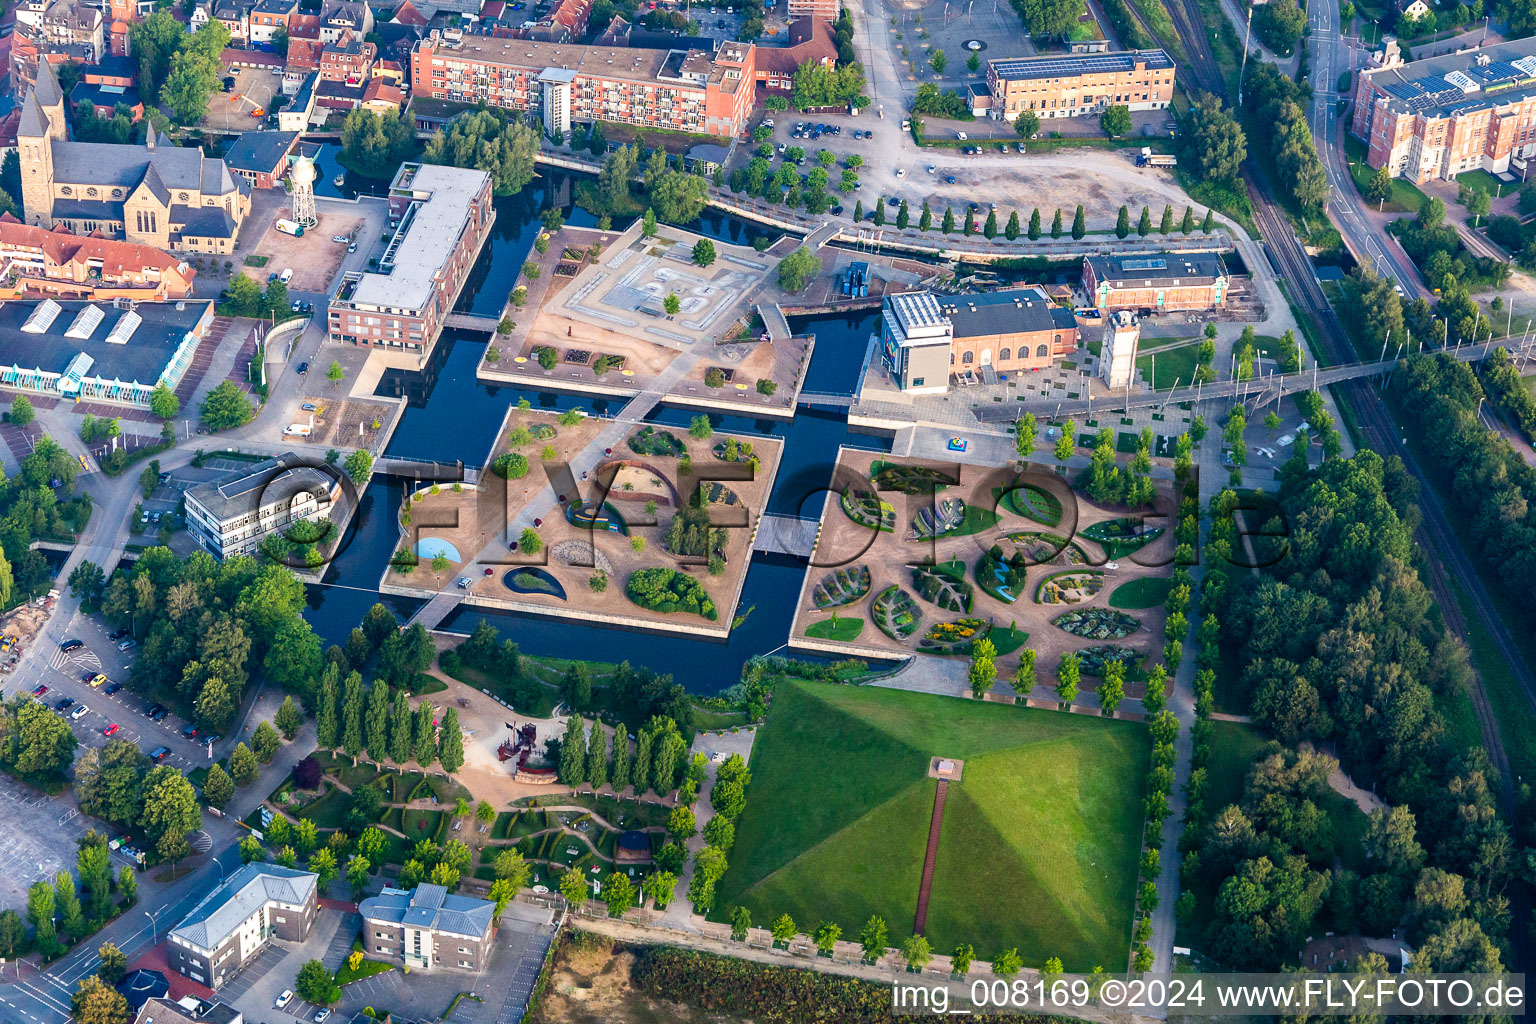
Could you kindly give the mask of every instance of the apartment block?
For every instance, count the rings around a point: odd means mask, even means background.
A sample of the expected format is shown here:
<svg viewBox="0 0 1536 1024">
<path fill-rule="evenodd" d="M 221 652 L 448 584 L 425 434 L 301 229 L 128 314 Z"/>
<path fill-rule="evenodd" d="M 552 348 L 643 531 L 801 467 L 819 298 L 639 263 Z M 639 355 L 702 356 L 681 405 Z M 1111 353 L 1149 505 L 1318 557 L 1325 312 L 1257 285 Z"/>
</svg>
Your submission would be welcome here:
<svg viewBox="0 0 1536 1024">
<path fill-rule="evenodd" d="M 368 956 L 418 969 L 444 968 L 472 972 L 483 971 L 491 952 L 495 905 L 488 901 L 449 893 L 441 886 L 423 883 L 411 891 L 388 888 L 358 904 L 363 923 L 363 940 Z"/>
<path fill-rule="evenodd" d="M 333 341 L 425 352 L 436 340 L 495 218 L 490 175 L 483 171 L 425 164 L 403 163 L 390 187 L 388 198 L 393 234 L 375 270 L 347 272 L 328 308 L 328 330 Z"/>
<path fill-rule="evenodd" d="M 1164 50 L 1153 50 L 1074 54 L 988 60 L 987 65 L 987 89 L 991 92 L 990 116 L 1011 121 L 1025 110 L 1033 111 L 1042 119 L 1094 115 L 1113 105 L 1124 105 L 1133 111 L 1169 108 L 1172 100 L 1176 75 L 1175 64 Z"/>
<path fill-rule="evenodd" d="M 255 553 L 267 535 L 284 530 L 297 521 L 327 518 L 341 491 L 334 477 L 305 463 L 297 454 L 291 452 L 256 464 L 248 474 L 220 484 L 204 483 L 185 491 L 188 533 L 219 559 Z"/>
<path fill-rule="evenodd" d="M 1361 69 L 1351 132 L 1367 142 L 1367 165 L 1420 184 L 1478 169 L 1496 173 L 1514 170 L 1523 174 L 1527 160 L 1536 153 L 1536 38 L 1526 38 L 1467 53 L 1450 54 L 1407 63 L 1389 60 L 1380 67 Z"/>
<path fill-rule="evenodd" d="M 743 133 L 753 106 L 756 50 L 750 43 L 724 42 L 712 53 L 703 50 L 616 48 L 434 32 L 414 46 L 410 63 L 413 96 L 540 111 L 547 132 L 567 132 L 572 124 L 605 121 L 728 137 Z"/>
<path fill-rule="evenodd" d="M 206 895 L 171 933 L 166 951 L 169 967 L 181 974 L 215 991 L 242 969 L 274 938 L 300 943 L 308 937 L 317 909 L 317 875 L 272 864 L 254 863 L 241 866 L 226 881 Z"/>
<path fill-rule="evenodd" d="M 1231 280 L 1223 260 L 1218 253 L 1164 253 L 1093 256 L 1084 258 L 1081 286 L 1094 306 L 1102 312 L 1125 309 L 1155 313 L 1175 311 L 1209 310 L 1225 306 Z"/>
</svg>

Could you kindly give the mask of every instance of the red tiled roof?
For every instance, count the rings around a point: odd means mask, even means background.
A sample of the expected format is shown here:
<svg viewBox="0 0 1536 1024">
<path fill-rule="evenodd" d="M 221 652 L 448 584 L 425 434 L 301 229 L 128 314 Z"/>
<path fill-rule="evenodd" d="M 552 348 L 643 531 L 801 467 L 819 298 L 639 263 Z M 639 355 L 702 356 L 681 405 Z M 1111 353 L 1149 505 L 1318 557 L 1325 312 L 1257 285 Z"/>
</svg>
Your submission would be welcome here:
<svg viewBox="0 0 1536 1024">
<path fill-rule="evenodd" d="M 0 246 L 41 251 L 49 263 L 62 266 L 73 262 L 83 264 L 93 260 L 101 260 L 103 278 L 118 278 L 126 269 L 137 273 L 149 267 L 165 273 L 175 273 L 189 282 L 196 273 L 189 268 L 182 270 L 177 259 L 153 247 L 130 242 L 107 239 L 98 234 L 78 237 L 61 224 L 51 231 L 38 226 L 26 225 L 9 213 L 0 214 Z"/>
<path fill-rule="evenodd" d="M 788 36 L 795 44 L 788 47 L 756 46 L 756 68 L 760 75 L 766 71 L 781 76 L 791 76 L 801 65 L 811 63 L 829 63 L 836 60 L 837 52 L 834 33 L 829 22 L 812 17 L 805 17 L 789 25 Z"/>
<path fill-rule="evenodd" d="M 410 0 L 404 0 L 394 14 L 393 21 L 402 24 L 420 27 L 425 27 L 430 23 L 430 19 L 414 7 Z"/>
</svg>

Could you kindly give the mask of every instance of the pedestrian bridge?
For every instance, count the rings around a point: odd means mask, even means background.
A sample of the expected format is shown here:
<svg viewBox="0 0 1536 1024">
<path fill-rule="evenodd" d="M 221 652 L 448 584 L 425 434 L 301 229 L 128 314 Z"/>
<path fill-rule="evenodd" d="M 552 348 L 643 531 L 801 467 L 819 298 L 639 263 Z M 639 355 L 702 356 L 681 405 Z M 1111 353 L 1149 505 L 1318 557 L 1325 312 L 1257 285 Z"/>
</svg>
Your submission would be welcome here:
<svg viewBox="0 0 1536 1024">
<path fill-rule="evenodd" d="M 809 559 L 813 552 L 819 525 L 819 520 L 786 515 L 762 514 L 759 519 L 753 540 L 753 550 L 768 553 L 785 554 Z"/>
<path fill-rule="evenodd" d="M 443 327 L 488 334 L 494 334 L 500 321 L 498 317 L 467 313 L 451 313 L 443 318 Z"/>
</svg>

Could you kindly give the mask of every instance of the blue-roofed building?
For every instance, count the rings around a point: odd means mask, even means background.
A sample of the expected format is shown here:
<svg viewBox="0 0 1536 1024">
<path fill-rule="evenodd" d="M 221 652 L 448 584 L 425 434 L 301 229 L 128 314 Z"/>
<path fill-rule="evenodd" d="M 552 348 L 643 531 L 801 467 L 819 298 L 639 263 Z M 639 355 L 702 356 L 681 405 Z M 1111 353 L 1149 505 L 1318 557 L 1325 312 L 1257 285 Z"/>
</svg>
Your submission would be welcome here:
<svg viewBox="0 0 1536 1024">
<path fill-rule="evenodd" d="M 271 864 L 253 863 L 240 866 L 224 883 L 207 894 L 170 934 L 166 955 L 170 967 L 190 979 L 215 990 L 234 977 L 275 938 L 290 942 L 303 942 L 310 933 L 317 910 L 317 874 Z"/>
<path fill-rule="evenodd" d="M 363 941 L 369 957 L 421 969 L 443 968 L 473 972 L 483 970 L 492 950 L 491 940 L 496 906 L 488 901 L 450 893 L 442 886 L 424 883 L 410 891 L 386 887 L 379 895 L 362 900 L 358 908 L 363 920 Z"/>
<path fill-rule="evenodd" d="M 1477 168 L 1495 174 L 1524 174 L 1528 160 L 1536 154 L 1536 39 L 1527 38 L 1461 53 L 1449 54 L 1408 63 L 1402 62 L 1395 42 L 1389 42 L 1377 57 L 1377 66 L 1361 70 L 1351 132 L 1367 142 L 1367 164 L 1417 183 L 1450 178 Z"/>
</svg>

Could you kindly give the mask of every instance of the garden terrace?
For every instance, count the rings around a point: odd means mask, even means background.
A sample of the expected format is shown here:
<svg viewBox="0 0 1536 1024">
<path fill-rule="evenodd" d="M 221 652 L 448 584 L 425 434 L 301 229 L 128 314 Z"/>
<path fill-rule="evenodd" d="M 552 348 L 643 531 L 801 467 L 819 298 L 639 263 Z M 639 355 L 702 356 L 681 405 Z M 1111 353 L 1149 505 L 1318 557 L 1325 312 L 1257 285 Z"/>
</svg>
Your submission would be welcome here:
<svg viewBox="0 0 1536 1024">
<path fill-rule="evenodd" d="M 895 508 L 872 493 L 850 485 L 842 491 L 840 498 L 840 506 L 845 514 L 856 523 L 885 532 L 894 531 L 896 516 Z"/>
<path fill-rule="evenodd" d="M 969 617 L 950 622 L 939 622 L 931 626 L 920 642 L 919 650 L 926 653 L 941 654 L 954 654 L 968 652 L 975 640 L 987 635 L 991 628 L 991 624 L 978 618 Z"/>
<path fill-rule="evenodd" d="M 466 562 L 487 550 L 481 560 L 496 567 L 493 576 L 482 575 L 480 563 L 463 572 L 457 559 L 439 574 L 424 556 L 409 576 L 391 572 L 385 580 L 392 590 L 413 594 L 450 588 L 462 571 L 467 605 L 545 614 L 624 627 L 647 627 L 720 636 L 728 634 L 751 559 L 751 524 L 768 499 L 783 443 L 773 436 L 752 439 L 754 464 L 732 469 L 744 476 L 722 484 L 682 471 L 685 458 L 694 468 L 713 464 L 713 446 L 740 438 L 719 433 L 699 440 L 686 433 L 639 428 L 639 446 L 676 453 L 639 457 L 618 444 L 584 481 L 548 470 L 593 445 L 606 422 L 571 410 L 560 414 L 512 406 L 487 461 L 507 471 L 484 474 L 479 485 L 484 493 L 457 493 L 446 487 L 410 505 L 413 523 L 447 521 L 459 524 L 446 537 Z M 675 520 L 692 524 L 695 495 L 704 501 L 710 526 L 708 551 L 697 555 L 672 552 L 667 537 Z M 537 520 L 538 551 L 524 550 L 521 530 L 507 537 L 509 523 L 525 524 Z M 653 573 L 629 585 L 634 573 L 657 568 L 669 573 L 664 588 Z M 530 504 L 542 498 L 551 504 L 534 509 Z"/>
<path fill-rule="evenodd" d="M 1142 679 L 1145 674 L 1141 667 L 1143 654 L 1131 648 L 1110 644 L 1083 648 L 1077 651 L 1082 674 L 1094 676 L 1102 676 L 1105 665 L 1112 661 L 1120 661 L 1125 668 L 1125 677 L 1126 681 Z M 1130 696 L 1136 696 L 1128 691 Z"/>
<path fill-rule="evenodd" d="M 912 566 L 912 585 L 922 598 L 947 611 L 965 613 L 970 612 L 974 599 L 973 587 L 964 579 L 965 565 L 957 561 L 952 561 L 933 566 Z"/>
<path fill-rule="evenodd" d="M 1020 484 L 1002 491 L 1000 504 L 1005 511 L 1048 526 L 1057 526 L 1063 517 L 1063 507 L 1060 499 L 1041 487 L 1029 484 Z"/>
<path fill-rule="evenodd" d="M 1006 535 L 1005 539 L 1017 547 L 1025 554 L 1027 565 L 1042 565 L 1059 560 L 1066 565 L 1089 565 L 1089 559 L 1080 545 L 1076 542 L 1053 533 L 1032 531 L 1016 531 Z"/>
<path fill-rule="evenodd" d="M 991 596 L 1008 604 L 1014 603 L 1023 593 L 1026 582 L 1026 561 L 1024 553 L 1016 551 L 1012 556 L 1006 556 L 999 545 L 995 545 L 977 559 L 975 573 L 978 584 Z"/>
<path fill-rule="evenodd" d="M 1077 604 L 1095 597 L 1103 588 L 1104 578 L 1103 572 L 1088 570 L 1056 572 L 1042 579 L 1037 587 L 1035 601 L 1041 604 Z"/>
<path fill-rule="evenodd" d="M 893 640 L 904 643 L 921 624 L 922 615 L 911 596 L 893 584 L 880 593 L 872 603 L 872 614 L 878 628 Z"/>
<path fill-rule="evenodd" d="M 1135 617 L 1121 611 L 1098 608 L 1087 608 L 1065 612 L 1053 620 L 1053 625 L 1073 635 L 1095 640 L 1121 639 L 1130 635 L 1140 629 L 1140 623 Z"/>
<path fill-rule="evenodd" d="M 812 598 L 817 608 L 823 609 L 842 606 L 858 600 L 868 594 L 870 587 L 870 575 L 868 567 L 863 565 L 855 567 L 843 567 L 823 576 L 812 591 Z"/>
<path fill-rule="evenodd" d="M 927 774 L 933 755 L 964 760 L 964 780 L 949 784 L 924 932 L 936 951 L 971 942 L 983 958 L 1015 946 L 1027 965 L 1038 967 L 1057 956 L 1069 972 L 1123 964 L 1129 944 L 1143 819 L 1142 799 L 1150 741 L 1141 724 L 873 687 L 854 687 L 788 680 L 778 686 L 768 717 L 754 742 L 751 785 L 726 874 L 719 882 L 713 916 L 724 921 L 733 906 L 745 906 L 759 923 L 786 912 L 802 925 L 831 920 L 851 939 L 873 913 L 886 919 L 890 944 L 900 946 L 912 927 L 937 781 Z"/>
<path fill-rule="evenodd" d="M 1114 560 L 1137 550 L 1157 539 L 1165 532 L 1164 528 L 1148 526 L 1141 518 L 1118 518 L 1095 523 L 1080 531 L 1081 535 L 1098 543 L 1103 548 L 1107 558 Z"/>
<path fill-rule="evenodd" d="M 877 461 L 870 466 L 871 480 L 878 491 L 894 491 L 909 495 L 915 495 L 935 493 L 949 486 L 958 485 L 959 479 L 953 471 L 932 467 L 890 463 Z"/>
</svg>

